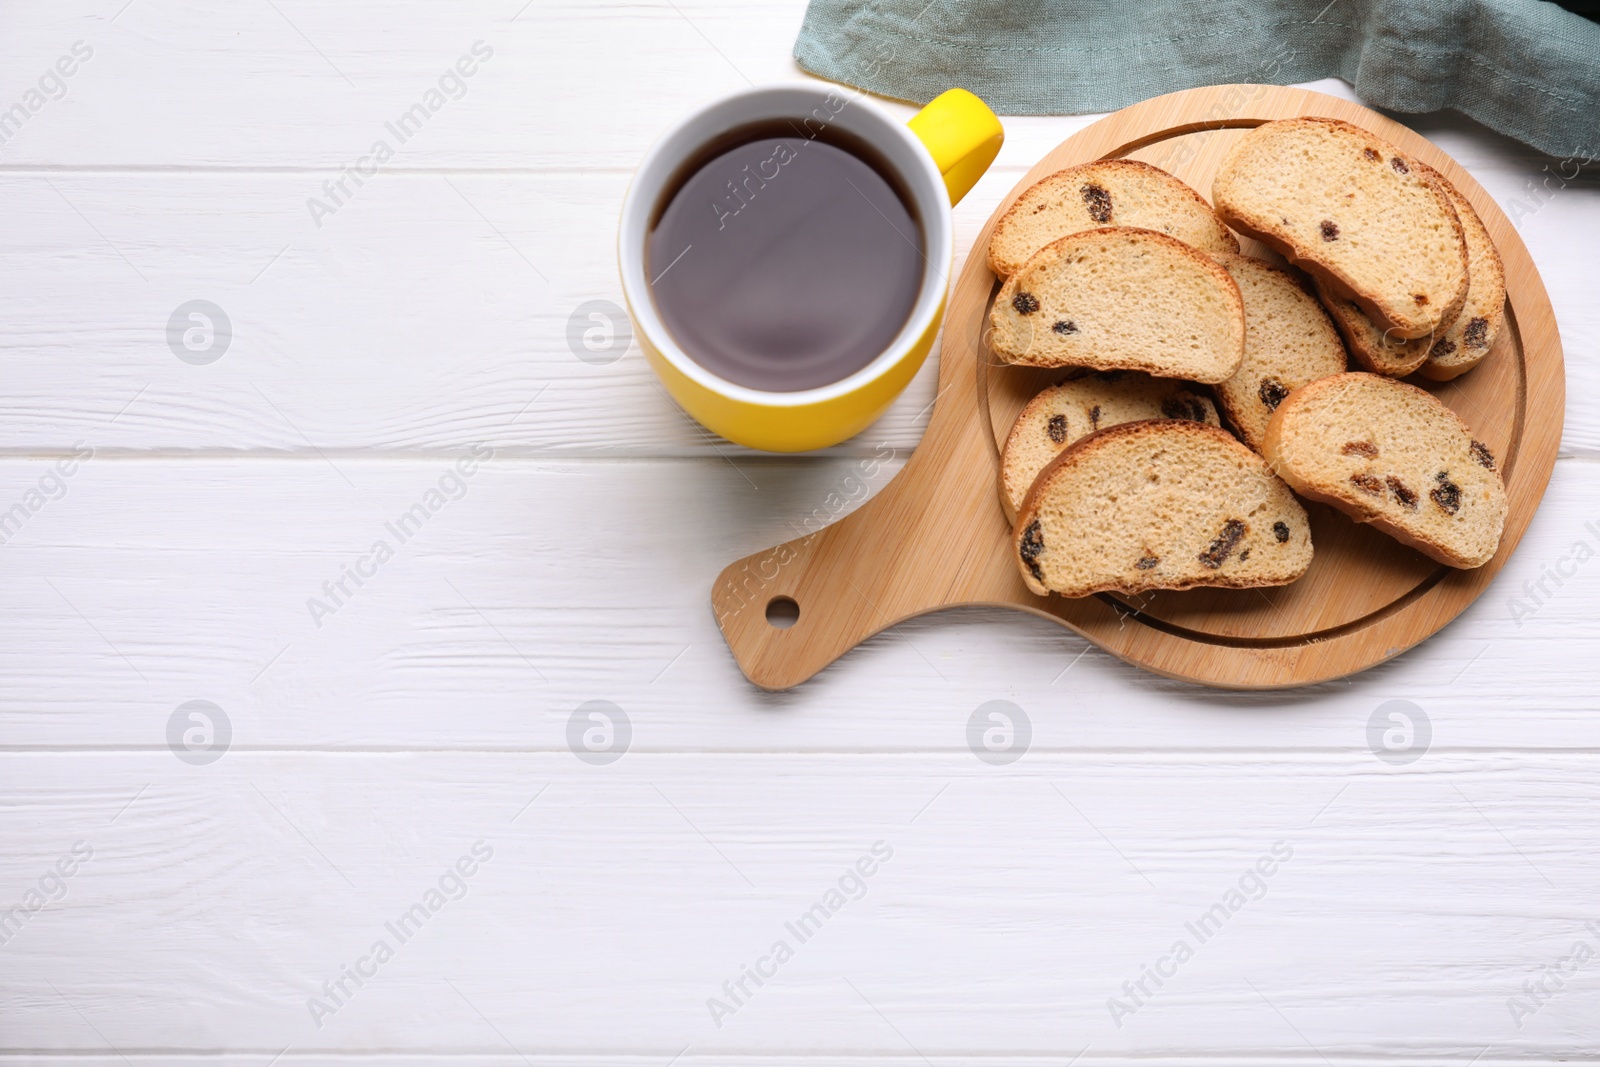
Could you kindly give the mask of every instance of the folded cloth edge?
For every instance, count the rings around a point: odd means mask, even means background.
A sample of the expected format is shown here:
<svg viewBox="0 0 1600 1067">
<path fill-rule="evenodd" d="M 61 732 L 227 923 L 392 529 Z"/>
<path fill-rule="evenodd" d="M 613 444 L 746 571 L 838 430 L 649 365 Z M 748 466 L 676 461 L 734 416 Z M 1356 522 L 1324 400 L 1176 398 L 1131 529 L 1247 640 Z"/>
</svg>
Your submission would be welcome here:
<svg viewBox="0 0 1600 1067">
<path fill-rule="evenodd" d="M 1112 111 L 1170 91 L 1234 82 L 1290 84 L 1339 75 L 1370 105 L 1413 114 L 1451 107 L 1547 154 L 1590 161 L 1600 157 L 1600 26 L 1543 0 L 1447 0 L 1389 6 L 1376 0 L 1266 0 L 1256 3 L 1192 5 L 1175 0 L 1137 5 L 1138 22 L 1109 0 L 1048 4 L 977 3 L 972 0 L 882 0 L 865 5 L 844 0 L 811 0 L 793 54 L 803 69 L 825 78 L 919 105 L 957 84 L 976 93 L 1002 114 L 1080 114 Z"/>
</svg>

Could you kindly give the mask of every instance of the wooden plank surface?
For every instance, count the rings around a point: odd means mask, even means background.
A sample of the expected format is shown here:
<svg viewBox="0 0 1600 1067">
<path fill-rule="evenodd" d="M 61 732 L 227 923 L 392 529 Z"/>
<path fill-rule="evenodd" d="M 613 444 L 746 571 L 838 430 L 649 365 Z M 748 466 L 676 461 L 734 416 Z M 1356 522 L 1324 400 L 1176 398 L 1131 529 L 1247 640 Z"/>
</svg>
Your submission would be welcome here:
<svg viewBox="0 0 1600 1067">
<path fill-rule="evenodd" d="M 58 1051 L 216 1049 L 425 1052 L 631 1055 L 665 1062 L 688 1046 L 700 1056 L 789 1051 L 818 1057 L 1069 1056 L 1090 1046 L 1098 1059 L 1234 1055 L 1371 1057 L 1401 1049 L 1424 1056 L 1583 1054 L 1600 1001 L 1592 982 L 1579 981 L 1520 1021 L 1505 1006 L 1529 977 L 1596 935 L 1583 927 L 1597 882 L 1593 754 L 1434 753 L 1402 769 L 1360 753 L 1261 754 L 1217 762 L 1208 756 L 1032 754 L 1005 768 L 969 756 L 632 754 L 607 767 L 586 766 L 568 754 L 232 753 L 208 767 L 185 766 L 163 752 L 0 756 L 6 807 L 33 812 L 9 834 L 4 879 L 20 893 L 76 845 L 86 852 L 60 900 L 32 915 L 5 945 L 8 1044 Z M 1184 941 L 1193 953 L 1141 1005 L 1122 989 Z M 361 964 L 366 980 L 329 994 L 322 984 Z M 464 856 L 474 860 L 430 905 L 426 897 Z M 759 964 L 766 984 L 722 989 Z M 416 903 L 432 909 L 399 926 Z"/>
<path fill-rule="evenodd" d="M 744 83 L 727 56 L 753 80 L 800 77 L 787 55 L 800 15 L 798 4 L 551 5 L 471 4 L 397 12 L 365 1 L 326 11 L 288 2 L 214 15 L 200 5 L 138 1 L 112 23 L 100 12 L 11 15 L 16 70 L 43 70 L 81 38 L 95 52 L 53 100 L 0 149 L 0 185 L 13 209 L 0 264 L 0 349 L 9 370 L 0 449 L 65 448 L 84 437 L 123 449 L 370 448 L 421 450 L 485 441 L 540 453 L 707 454 L 712 447 L 655 388 L 637 345 L 607 367 L 580 362 L 567 344 L 567 319 L 589 299 L 619 300 L 612 246 L 618 207 L 632 167 L 657 135 L 688 106 Z M 1554 163 L 1462 119 L 1424 117 L 1410 123 L 1467 167 L 1514 219 L 1540 264 L 1578 253 L 1585 221 L 1600 211 L 1600 182 Z M 447 105 L 334 214 L 314 224 L 306 202 L 388 133 L 386 126 L 480 38 L 495 52 Z M 956 211 L 957 268 L 997 200 L 1046 152 L 1089 118 L 1008 118 L 1008 141 L 994 169 Z M 214 300 L 235 320 L 236 341 L 217 364 L 195 368 L 172 358 L 163 338 L 168 315 L 194 297 Z M 1600 317 L 1581 271 L 1544 271 L 1570 355 L 1600 353 Z M 934 390 L 933 365 L 868 436 L 908 448 L 918 440 Z M 1574 404 L 1567 416 L 1567 450 L 1600 450 L 1600 415 Z M 1600 361 L 1569 358 L 1572 395 L 1600 390 Z M 625 410 L 625 428 L 586 416 L 593 406 Z M 588 76 L 596 47 L 615 60 L 604 76 Z M 352 79 L 348 85 L 310 42 Z M 835 451 L 865 455 L 858 442 Z"/>
<path fill-rule="evenodd" d="M 741 681 L 708 605 L 712 580 L 724 564 L 828 513 L 828 500 L 881 487 L 889 470 L 864 480 L 851 460 L 785 460 L 748 470 L 757 487 L 722 460 L 566 463 L 491 459 L 404 545 L 388 528 L 453 469 L 445 460 L 302 460 L 196 458 L 160 461 L 92 458 L 0 551 L 8 571 L 8 608 L 0 621 L 0 738 L 7 747 L 45 750 L 162 747 L 167 715 L 185 699 L 213 700 L 234 717 L 239 747 L 563 751 L 566 717 L 585 700 L 611 699 L 637 720 L 634 744 L 642 751 L 965 751 L 965 721 L 981 702 L 1009 698 L 1033 717 L 1036 745 L 1069 750 L 1345 749 L 1363 744 L 1367 717 L 1386 699 L 1410 699 L 1450 724 L 1439 743 L 1472 748 L 1600 748 L 1591 687 L 1600 565 L 1575 563 L 1578 542 L 1600 548 L 1600 463 L 1563 461 L 1525 543 L 1487 594 L 1435 640 L 1369 673 L 1290 694 L 1215 693 L 1156 678 L 1123 664 L 1055 624 L 1010 611 L 970 609 L 916 619 L 879 636 L 791 694 L 766 694 Z M 51 469 L 41 460 L 0 461 L 0 500 L 18 499 Z M 323 588 L 364 559 L 376 574 L 337 605 Z M 374 568 L 376 540 L 392 544 L 395 558 Z M 629 541 L 630 530 L 652 530 L 648 551 Z"/>
<path fill-rule="evenodd" d="M 80 39 L 95 53 L 0 151 L 5 246 L 0 249 L 0 506 L 28 503 L 27 520 L 0 543 L 0 916 L 39 890 L 49 902 L 0 944 L 0 1064 L 520 1064 L 659 1065 L 974 1064 L 1499 1064 L 1600 1058 L 1596 972 L 1582 969 L 1531 1016 L 1513 1020 L 1507 1002 L 1570 953 L 1594 915 L 1596 575 L 1574 545 L 1600 546 L 1600 420 L 1584 403 L 1600 382 L 1600 316 L 1591 295 L 1600 184 L 1456 117 L 1401 117 L 1463 164 L 1514 219 L 1548 285 L 1568 352 L 1565 455 L 1522 547 L 1487 595 L 1425 646 L 1353 680 L 1293 694 L 1213 694 L 1143 674 L 1046 621 L 981 608 L 909 622 L 870 642 L 795 694 L 765 695 L 744 683 L 717 634 L 707 592 L 724 563 L 854 509 L 904 463 L 929 418 L 934 362 L 876 428 L 823 456 L 770 460 L 706 439 L 654 389 L 636 346 L 604 366 L 573 354 L 566 323 L 583 302 L 619 299 L 611 247 L 629 170 L 661 128 L 695 103 L 743 84 L 802 77 L 788 57 L 804 4 L 721 0 L 204 5 L 187 0 L 73 1 L 0 11 L 0 107 L 9 107 Z M 896 855 L 792 962 L 718 1030 L 706 1005 L 880 838 Z M 1148 1005 L 1116 1027 L 1106 1005 L 1280 838 L 1296 856 Z M 480 839 L 496 854 L 320 1031 L 305 1003 Z M 373 181 L 318 229 L 305 206 L 479 39 L 495 54 Z M 476 474 L 318 627 L 306 602 L 341 577 L 478 442 L 495 451 Z M 1004 154 L 956 214 L 959 256 L 1020 174 L 1091 117 L 1008 119 Z M 165 338 L 169 315 L 196 297 L 222 305 L 238 329 L 224 358 L 201 367 L 176 359 Z M 610 700 L 630 718 L 630 751 L 610 766 L 579 761 L 568 738 L 574 711 Z M 217 763 L 182 763 L 167 742 L 175 710 L 197 699 L 223 709 L 232 737 Z M 1032 733 L 1021 760 L 995 767 L 968 748 L 974 712 L 994 699 L 1022 708 Z M 1395 699 L 1421 708 L 1433 736 L 1414 764 L 1376 758 L 1369 727 Z M 58 898 L 48 875 L 79 840 L 95 849 Z M 94 451 L 57 485 L 50 471 L 82 447 Z"/>
</svg>

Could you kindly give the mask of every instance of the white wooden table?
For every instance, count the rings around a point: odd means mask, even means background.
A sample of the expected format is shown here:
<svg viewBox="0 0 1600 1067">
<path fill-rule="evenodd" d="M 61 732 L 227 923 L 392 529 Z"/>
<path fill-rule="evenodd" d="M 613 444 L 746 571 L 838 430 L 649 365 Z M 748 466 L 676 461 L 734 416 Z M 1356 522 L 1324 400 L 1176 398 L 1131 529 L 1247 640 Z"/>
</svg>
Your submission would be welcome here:
<svg viewBox="0 0 1600 1067">
<path fill-rule="evenodd" d="M 450 4 L 60 0 L 0 14 L 1 108 L 0 249 L 0 510 L 9 517 L 0 551 L 0 1064 L 568 1064 L 1401 1064 L 1600 1058 L 1600 563 L 1600 315 L 1594 300 L 1600 185 L 1458 117 L 1414 119 L 1511 210 L 1546 279 L 1566 344 L 1569 405 L 1562 458 L 1530 535 L 1491 591 L 1439 636 L 1382 668 L 1306 691 L 1255 696 L 1204 691 L 1137 672 L 1040 619 L 976 610 L 906 623 L 786 695 L 757 692 L 735 670 L 707 607 L 711 579 L 727 561 L 788 537 L 815 509 L 851 507 L 862 458 L 892 456 L 868 483 L 880 487 L 916 445 L 933 392 L 933 363 L 877 427 L 826 454 L 773 459 L 710 440 L 662 398 L 637 347 L 569 345 L 573 313 L 590 301 L 618 301 L 613 227 L 630 171 L 656 133 L 694 103 L 742 84 L 803 77 L 789 58 L 803 2 L 459 0 Z M 997 200 L 1043 152 L 1091 118 L 1011 119 L 1000 163 L 956 212 L 964 251 Z M 992 699 L 1021 707 L 1032 733 L 1020 760 L 988 763 L 968 749 L 969 718 Z M 1370 746 L 1390 701 L 1411 701 L 1417 733 Z M 186 317 L 196 299 L 223 309 L 231 336 Z M 622 708 L 606 723 L 572 716 L 591 700 Z"/>
</svg>

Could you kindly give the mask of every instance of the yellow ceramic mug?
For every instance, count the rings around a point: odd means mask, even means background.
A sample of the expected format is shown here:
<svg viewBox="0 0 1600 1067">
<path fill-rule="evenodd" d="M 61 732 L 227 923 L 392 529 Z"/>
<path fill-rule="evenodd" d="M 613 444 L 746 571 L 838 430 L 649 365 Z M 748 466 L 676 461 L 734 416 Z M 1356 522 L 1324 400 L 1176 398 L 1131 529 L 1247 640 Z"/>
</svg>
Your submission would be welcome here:
<svg viewBox="0 0 1600 1067">
<path fill-rule="evenodd" d="M 714 102 L 686 118 L 653 147 L 639 168 L 624 203 L 618 242 L 623 289 L 642 349 L 673 398 L 701 424 L 735 442 L 767 451 L 794 452 L 829 446 L 857 434 L 878 418 L 915 375 L 929 352 L 940 326 L 953 258 L 951 210 L 992 163 L 1004 138 L 1001 124 L 984 102 L 963 89 L 951 89 L 931 102 L 905 125 L 862 95 L 824 87 L 789 85 L 744 90 Z M 729 131 L 774 119 L 815 120 L 866 140 L 896 172 L 924 227 L 927 264 L 911 314 L 890 345 L 859 371 L 826 386 L 790 392 L 766 391 L 735 384 L 703 368 L 668 333 L 653 303 L 646 271 L 648 233 L 674 180 L 703 147 Z"/>
</svg>

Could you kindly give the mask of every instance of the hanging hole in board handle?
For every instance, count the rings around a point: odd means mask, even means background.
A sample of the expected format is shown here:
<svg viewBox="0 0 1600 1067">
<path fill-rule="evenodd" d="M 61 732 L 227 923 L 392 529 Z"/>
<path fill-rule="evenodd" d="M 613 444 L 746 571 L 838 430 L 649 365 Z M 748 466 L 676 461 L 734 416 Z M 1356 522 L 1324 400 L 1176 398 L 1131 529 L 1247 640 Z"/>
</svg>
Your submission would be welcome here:
<svg viewBox="0 0 1600 1067">
<path fill-rule="evenodd" d="M 798 621 L 800 610 L 798 603 L 792 598 L 787 596 L 777 596 L 769 601 L 765 610 L 765 617 L 770 626 L 780 629 L 787 629 L 791 627 Z"/>
</svg>

